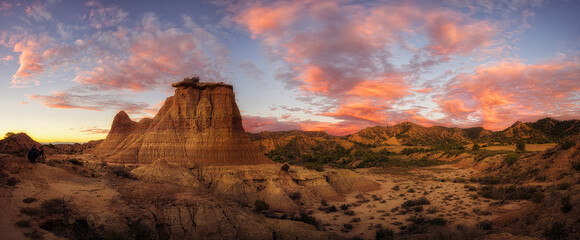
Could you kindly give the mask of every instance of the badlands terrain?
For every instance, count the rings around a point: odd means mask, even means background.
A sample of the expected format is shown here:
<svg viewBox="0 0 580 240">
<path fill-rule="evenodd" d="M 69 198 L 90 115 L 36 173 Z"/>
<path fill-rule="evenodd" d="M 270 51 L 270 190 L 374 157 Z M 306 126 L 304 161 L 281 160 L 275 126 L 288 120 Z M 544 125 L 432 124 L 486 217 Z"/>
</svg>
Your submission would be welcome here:
<svg viewBox="0 0 580 240">
<path fill-rule="evenodd" d="M 549 118 L 527 123 L 517 122 L 503 131 L 491 131 L 481 128 L 426 127 L 407 122 L 391 126 L 375 126 L 344 137 L 333 136 L 322 132 L 301 131 L 246 133 L 243 129 L 232 86 L 220 83 L 199 83 L 198 79 L 186 79 L 174 85 L 176 94 L 168 98 L 155 117 L 134 122 L 125 112 L 119 112 L 112 121 L 111 129 L 106 139 L 71 145 L 46 145 L 47 159 L 40 163 L 30 163 L 24 156 L 32 144 L 39 144 L 24 133 L 8 133 L 0 143 L 0 239 L 580 239 L 580 120 L 561 121 Z"/>
</svg>

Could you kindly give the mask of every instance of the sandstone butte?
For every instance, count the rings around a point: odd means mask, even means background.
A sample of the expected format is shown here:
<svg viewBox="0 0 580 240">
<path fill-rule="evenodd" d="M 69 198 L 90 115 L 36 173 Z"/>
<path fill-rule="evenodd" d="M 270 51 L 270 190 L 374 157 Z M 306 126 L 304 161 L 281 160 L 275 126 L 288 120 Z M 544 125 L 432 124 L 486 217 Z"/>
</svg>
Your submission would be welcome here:
<svg viewBox="0 0 580 240">
<path fill-rule="evenodd" d="M 92 154 L 108 162 L 140 164 L 148 164 L 160 159 L 173 163 L 190 167 L 198 165 L 203 166 L 243 165 L 266 164 L 274 163 L 260 152 L 257 146 L 252 143 L 243 128 L 241 115 L 236 103 L 232 85 L 220 83 L 199 83 L 199 79 L 187 79 L 171 85 L 176 88 L 174 96 L 168 97 L 156 116 L 152 119 L 143 119 L 138 122 L 132 121 L 125 111 L 121 111 L 115 116 L 109 133 L 104 141 L 95 148 Z"/>
</svg>

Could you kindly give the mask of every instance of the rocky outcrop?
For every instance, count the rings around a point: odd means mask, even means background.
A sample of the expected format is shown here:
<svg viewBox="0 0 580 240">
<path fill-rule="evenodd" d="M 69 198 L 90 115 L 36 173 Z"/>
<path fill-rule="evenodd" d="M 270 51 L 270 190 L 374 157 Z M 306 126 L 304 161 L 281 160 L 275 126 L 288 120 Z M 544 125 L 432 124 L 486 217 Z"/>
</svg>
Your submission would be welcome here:
<svg viewBox="0 0 580 240">
<path fill-rule="evenodd" d="M 20 133 L 16 134 L 12 134 L 8 136 L 4 139 L 0 140 L 0 153 L 4 153 L 15 154 L 20 156 L 24 156 L 33 145 L 40 146 L 41 144 L 35 141 L 29 136 L 25 133 Z"/>
<path fill-rule="evenodd" d="M 140 180 L 153 181 L 157 181 L 173 183 L 178 184 L 184 186 L 190 186 L 196 188 L 203 186 L 201 184 L 189 169 L 182 167 L 184 166 L 175 165 L 168 163 L 164 160 L 160 159 L 152 163 L 152 164 L 139 167 L 130 172 Z"/>
<path fill-rule="evenodd" d="M 157 114 L 153 119 L 144 119 L 138 122 L 132 121 L 124 111 L 120 112 L 115 116 L 110 132 L 105 140 L 91 152 L 109 162 L 126 163 L 151 163 L 158 159 L 191 167 L 195 165 L 245 165 L 271 163 L 250 140 L 243 129 L 239 110 L 236 104 L 232 86 L 221 83 L 198 83 L 197 81 L 186 80 L 172 85 L 176 88 L 174 96 L 168 98 Z"/>
</svg>

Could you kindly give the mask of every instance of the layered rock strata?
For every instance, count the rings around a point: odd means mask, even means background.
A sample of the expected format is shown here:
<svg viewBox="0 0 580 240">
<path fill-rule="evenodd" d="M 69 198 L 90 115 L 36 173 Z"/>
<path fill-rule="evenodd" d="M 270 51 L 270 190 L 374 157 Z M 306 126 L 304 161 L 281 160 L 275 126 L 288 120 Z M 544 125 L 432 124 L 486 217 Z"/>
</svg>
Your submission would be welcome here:
<svg viewBox="0 0 580 240">
<path fill-rule="evenodd" d="M 250 140 L 243 128 L 240 113 L 235 101 L 235 96 L 231 85 L 220 83 L 198 83 L 197 81 L 185 80 L 171 85 L 176 88 L 174 96 L 167 98 L 164 104 L 153 119 L 144 119 L 138 122 L 132 121 L 126 113 L 122 111 L 115 116 L 111 129 L 106 139 L 92 152 L 106 161 L 121 163 L 151 163 L 159 159 L 188 166 L 201 165 L 247 165 L 273 163 L 268 158 L 264 156 Z"/>
</svg>

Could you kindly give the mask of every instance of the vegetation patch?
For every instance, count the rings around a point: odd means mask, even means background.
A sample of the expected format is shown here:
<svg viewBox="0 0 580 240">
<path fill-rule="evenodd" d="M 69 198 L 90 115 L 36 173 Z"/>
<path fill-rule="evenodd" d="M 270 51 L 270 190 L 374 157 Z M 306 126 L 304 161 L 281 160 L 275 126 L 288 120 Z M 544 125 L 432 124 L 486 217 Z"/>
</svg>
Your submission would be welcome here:
<svg viewBox="0 0 580 240">
<path fill-rule="evenodd" d="M 407 208 L 407 209 L 415 206 L 424 205 L 429 205 L 430 203 L 430 202 L 427 198 L 423 197 L 413 200 L 408 200 L 401 205 L 403 208 Z"/>
<path fill-rule="evenodd" d="M 498 200 L 517 200 L 532 199 L 537 192 L 539 192 L 538 188 L 531 186 L 516 186 L 512 185 L 510 186 L 483 186 L 480 190 L 479 194 L 483 197 Z"/>
</svg>

